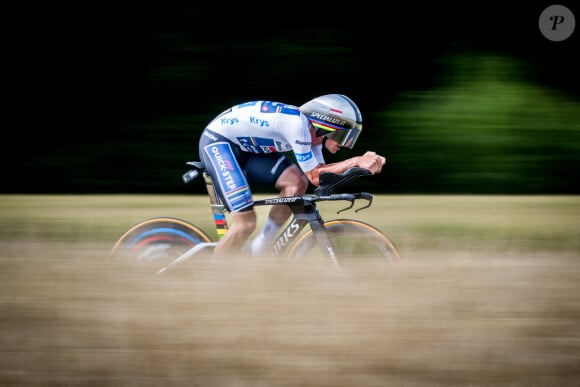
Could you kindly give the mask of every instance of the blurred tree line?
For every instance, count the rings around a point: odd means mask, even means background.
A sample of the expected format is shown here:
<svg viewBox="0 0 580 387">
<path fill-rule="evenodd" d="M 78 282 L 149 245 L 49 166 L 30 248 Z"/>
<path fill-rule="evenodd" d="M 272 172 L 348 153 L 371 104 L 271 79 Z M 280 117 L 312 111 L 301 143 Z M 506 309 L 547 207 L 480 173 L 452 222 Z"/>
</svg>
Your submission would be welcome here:
<svg viewBox="0 0 580 387">
<path fill-rule="evenodd" d="M 389 164 L 376 179 L 359 180 L 361 187 L 379 193 L 580 193 L 580 87 L 578 73 L 578 30 L 564 42 L 547 41 L 538 30 L 538 16 L 549 3 L 532 2 L 509 8 L 486 3 L 463 5 L 397 5 L 380 12 L 361 7 L 347 12 L 317 5 L 304 8 L 291 5 L 274 10 L 238 6 L 157 5 L 41 5 L 26 12 L 10 52 L 12 66 L 10 112 L 15 117 L 7 127 L 14 139 L 5 141 L 3 193 L 171 193 L 204 192 L 204 185 L 184 186 L 180 177 L 186 171 L 184 162 L 197 158 L 197 140 L 206 123 L 228 106 L 254 99 L 269 99 L 297 105 L 324 93 L 344 93 L 355 100 L 363 113 L 364 130 L 355 150 L 328 156 L 329 163 L 371 149 L 387 156 Z M 569 7 L 578 16 L 580 9 Z"/>
</svg>

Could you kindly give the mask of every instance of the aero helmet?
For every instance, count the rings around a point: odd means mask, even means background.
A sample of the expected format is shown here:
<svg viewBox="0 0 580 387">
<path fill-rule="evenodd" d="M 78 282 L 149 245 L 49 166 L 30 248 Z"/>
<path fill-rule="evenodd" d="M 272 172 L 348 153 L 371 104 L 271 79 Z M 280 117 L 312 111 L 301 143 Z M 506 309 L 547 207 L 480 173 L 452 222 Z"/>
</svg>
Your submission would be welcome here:
<svg viewBox="0 0 580 387">
<path fill-rule="evenodd" d="M 317 136 L 325 136 L 341 144 L 342 147 L 352 149 L 362 129 L 362 116 L 357 106 L 351 99 L 344 95 L 338 94 L 329 94 L 315 98 L 301 106 L 300 109 L 307 117 L 315 129 Z"/>
</svg>

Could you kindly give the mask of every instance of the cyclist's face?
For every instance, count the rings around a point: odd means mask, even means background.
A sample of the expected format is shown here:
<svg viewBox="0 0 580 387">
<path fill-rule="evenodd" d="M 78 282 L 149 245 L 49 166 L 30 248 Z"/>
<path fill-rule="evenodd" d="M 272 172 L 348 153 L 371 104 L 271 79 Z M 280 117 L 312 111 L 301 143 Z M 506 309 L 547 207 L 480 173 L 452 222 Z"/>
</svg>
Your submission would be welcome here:
<svg viewBox="0 0 580 387">
<path fill-rule="evenodd" d="M 336 141 L 332 139 L 328 138 L 325 139 L 324 144 L 325 148 L 331 153 L 334 154 L 339 150 L 341 149 L 341 144 Z"/>
<path fill-rule="evenodd" d="M 316 136 L 315 130 L 313 126 L 311 125 L 310 124 L 311 141 L 313 145 L 324 144 L 324 146 L 330 153 L 334 154 L 339 150 L 341 149 L 341 145 L 337 142 L 329 138 L 322 136 Z"/>
</svg>

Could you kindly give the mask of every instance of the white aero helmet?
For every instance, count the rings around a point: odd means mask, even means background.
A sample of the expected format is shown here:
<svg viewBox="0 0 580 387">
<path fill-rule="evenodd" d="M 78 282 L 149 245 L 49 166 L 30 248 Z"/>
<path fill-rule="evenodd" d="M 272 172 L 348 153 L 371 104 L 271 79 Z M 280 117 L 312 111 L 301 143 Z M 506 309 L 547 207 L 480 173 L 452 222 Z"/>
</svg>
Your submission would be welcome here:
<svg viewBox="0 0 580 387">
<path fill-rule="evenodd" d="M 315 129 L 317 136 L 325 136 L 337 142 L 343 147 L 352 149 L 362 129 L 362 116 L 357 106 L 351 99 L 344 95 L 338 94 L 329 94 L 314 98 L 301 106 L 300 109 L 308 118 Z"/>
</svg>

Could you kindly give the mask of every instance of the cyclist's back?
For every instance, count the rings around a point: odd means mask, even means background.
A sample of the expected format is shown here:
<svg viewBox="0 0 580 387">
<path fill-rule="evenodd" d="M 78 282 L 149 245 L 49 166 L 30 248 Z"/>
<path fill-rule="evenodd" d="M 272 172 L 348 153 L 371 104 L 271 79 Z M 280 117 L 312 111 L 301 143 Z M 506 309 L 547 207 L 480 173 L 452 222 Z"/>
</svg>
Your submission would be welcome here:
<svg viewBox="0 0 580 387">
<path fill-rule="evenodd" d="M 309 122 L 306 116 L 300 112 L 298 107 L 271 101 L 251 101 L 227 109 L 208 124 L 207 129 L 226 138 L 241 148 L 245 152 L 260 154 L 264 154 L 293 151 L 296 156 L 302 170 L 311 170 L 318 162 L 323 162 L 309 153 L 311 149 L 311 137 L 309 129 Z"/>
</svg>

